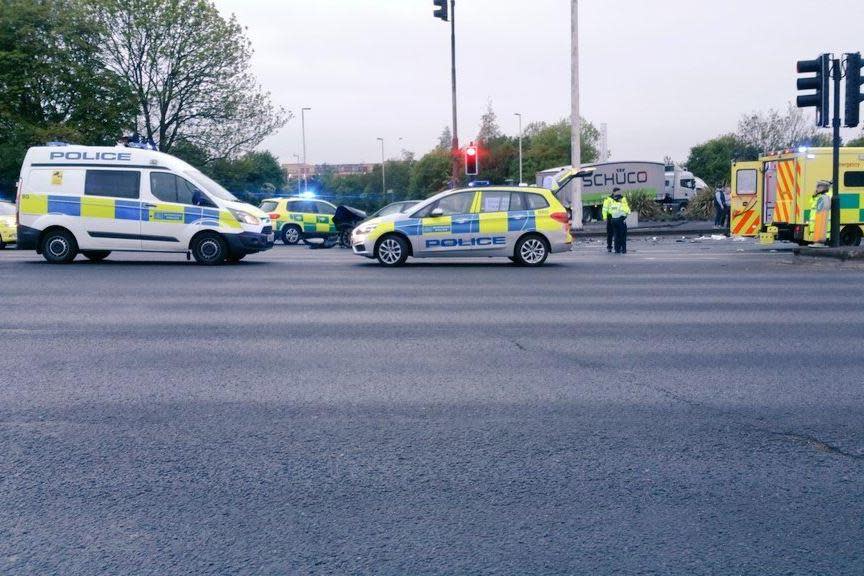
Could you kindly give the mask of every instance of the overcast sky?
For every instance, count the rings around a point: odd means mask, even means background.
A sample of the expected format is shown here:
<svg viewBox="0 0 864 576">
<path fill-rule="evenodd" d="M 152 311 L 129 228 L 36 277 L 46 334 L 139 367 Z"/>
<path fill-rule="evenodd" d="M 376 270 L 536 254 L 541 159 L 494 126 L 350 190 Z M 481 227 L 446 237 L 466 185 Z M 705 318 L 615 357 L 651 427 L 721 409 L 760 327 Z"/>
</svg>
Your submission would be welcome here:
<svg viewBox="0 0 864 576">
<path fill-rule="evenodd" d="M 662 160 L 667 154 L 683 162 L 692 145 L 736 128 L 739 117 L 745 112 L 784 107 L 795 95 L 795 61 L 825 52 L 864 51 L 864 0 L 580 0 L 582 115 L 597 125 L 607 123 L 612 159 Z M 252 68 L 275 102 L 298 116 L 262 145 L 288 163 L 301 153 L 300 107 L 312 107 L 307 114 L 307 149 L 309 163 L 379 162 L 378 136 L 386 139 L 387 157 L 396 157 L 401 147 L 422 155 L 434 146 L 443 128 L 450 123 L 449 25 L 432 17 L 432 0 L 214 0 L 223 13 L 234 13 L 247 29 L 256 51 Z M 570 0 L 457 0 L 457 43 L 460 139 L 464 143 L 474 138 L 486 103 L 490 100 L 504 132 L 517 134 L 516 112 L 522 112 L 526 121 L 555 121 L 569 116 Z M 836 14 L 836 31 L 828 24 L 829 10 Z"/>
</svg>

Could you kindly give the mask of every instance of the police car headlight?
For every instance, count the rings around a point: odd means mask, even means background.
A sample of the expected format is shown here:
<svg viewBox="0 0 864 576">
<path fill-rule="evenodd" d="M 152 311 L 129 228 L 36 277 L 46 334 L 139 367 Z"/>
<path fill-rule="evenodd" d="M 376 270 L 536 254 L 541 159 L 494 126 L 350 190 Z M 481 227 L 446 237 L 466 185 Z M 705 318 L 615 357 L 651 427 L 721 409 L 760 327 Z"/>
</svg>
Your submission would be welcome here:
<svg viewBox="0 0 864 576">
<path fill-rule="evenodd" d="M 261 223 L 261 220 L 255 216 L 247 212 L 239 210 L 228 208 L 229 212 L 240 222 L 246 224 L 253 225 L 257 225 Z"/>
<path fill-rule="evenodd" d="M 359 235 L 367 235 L 373 231 L 376 227 L 376 225 L 361 225 L 354 230 L 354 234 Z"/>
</svg>

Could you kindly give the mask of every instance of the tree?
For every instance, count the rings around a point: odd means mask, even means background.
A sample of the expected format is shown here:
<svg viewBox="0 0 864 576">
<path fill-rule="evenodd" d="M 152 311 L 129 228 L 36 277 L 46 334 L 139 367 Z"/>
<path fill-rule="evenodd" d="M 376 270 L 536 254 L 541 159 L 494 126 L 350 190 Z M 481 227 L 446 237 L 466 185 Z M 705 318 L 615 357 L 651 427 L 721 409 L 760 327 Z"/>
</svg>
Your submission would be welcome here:
<svg viewBox="0 0 864 576">
<path fill-rule="evenodd" d="M 569 165 L 571 160 L 571 126 L 569 120 L 563 120 L 551 125 L 542 122 L 529 124 L 525 129 L 525 134 L 523 146 L 524 170 L 527 179 L 537 172 L 550 168 Z M 580 138 L 582 160 L 585 164 L 597 161 L 598 155 L 599 131 L 587 120 L 583 119 Z"/>
<path fill-rule="evenodd" d="M 480 128 L 477 137 L 477 142 L 480 144 L 486 144 L 502 136 L 501 130 L 497 123 L 497 116 L 492 107 L 491 100 L 487 104 L 486 112 L 481 117 Z"/>
<path fill-rule="evenodd" d="M 122 78 L 100 65 L 100 45 L 104 32 L 97 23 L 88 18 L 80 3 L 72 0 L 0 0 L 0 194 L 9 194 L 14 186 L 26 149 L 30 146 L 56 140 L 92 145 L 114 143 L 123 130 L 132 127 L 134 118 L 134 104 L 131 93 Z"/>
<path fill-rule="evenodd" d="M 758 158 L 760 150 L 754 144 L 749 144 L 734 134 L 728 134 L 713 139 L 691 148 L 686 165 L 688 170 L 698 177 L 702 178 L 708 185 L 713 187 L 720 186 L 729 182 L 731 167 L 731 163 L 736 160 L 743 161 L 754 160 Z"/>
<path fill-rule="evenodd" d="M 421 199 L 446 188 L 450 180 L 451 172 L 451 158 L 449 150 L 444 151 L 436 149 L 428 153 L 415 163 L 410 179 L 409 190 L 411 198 Z"/>
<path fill-rule="evenodd" d="M 274 107 L 268 94 L 257 85 L 250 71 L 251 44 L 235 17 L 223 18 L 210 0 L 89 0 L 95 20 L 110 32 L 104 44 L 105 65 L 124 78 L 133 89 L 138 110 L 137 126 L 140 132 L 153 139 L 162 151 L 170 151 L 182 140 L 191 142 L 205 151 L 209 158 L 226 158 L 254 148 L 268 135 L 284 125 L 290 117 L 283 109 Z"/>
<path fill-rule="evenodd" d="M 437 148 L 441 150 L 451 150 L 452 146 L 452 134 L 451 130 L 449 126 L 446 126 L 439 137 Z"/>
<path fill-rule="evenodd" d="M 815 126 L 813 122 L 806 118 L 802 110 L 789 102 L 785 115 L 776 109 L 770 109 L 766 112 L 756 112 L 743 116 L 739 122 L 737 135 L 743 142 L 754 147 L 763 153 L 773 151 L 794 148 L 804 145 L 811 146 L 831 146 L 830 137 Z"/>
<path fill-rule="evenodd" d="M 846 143 L 846 146 L 851 147 L 864 147 L 864 131 L 858 137 Z"/>
</svg>

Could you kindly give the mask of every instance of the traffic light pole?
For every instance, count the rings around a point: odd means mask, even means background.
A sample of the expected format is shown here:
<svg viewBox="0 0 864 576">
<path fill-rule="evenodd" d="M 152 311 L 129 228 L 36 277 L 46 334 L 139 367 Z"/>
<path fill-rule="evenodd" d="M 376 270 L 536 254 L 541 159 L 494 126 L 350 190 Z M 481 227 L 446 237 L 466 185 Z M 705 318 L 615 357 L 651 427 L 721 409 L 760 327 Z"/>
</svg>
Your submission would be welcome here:
<svg viewBox="0 0 864 576">
<path fill-rule="evenodd" d="M 452 91 L 452 120 L 453 130 L 452 137 L 451 162 L 452 166 L 451 177 L 451 187 L 456 188 L 460 180 L 459 161 L 459 145 L 458 132 L 457 109 L 457 90 L 456 67 L 456 47 L 455 24 L 455 0 L 450 0 L 451 43 L 451 69 Z"/>
<path fill-rule="evenodd" d="M 832 64 L 834 86 L 833 91 L 834 106 L 832 123 L 833 129 L 833 169 L 832 180 L 833 196 L 831 204 L 831 219 L 830 234 L 831 246 L 840 247 L 840 220 L 841 216 L 840 203 L 839 161 L 841 140 L 840 131 L 841 124 L 840 109 L 840 96 L 841 86 L 842 68 L 840 59 L 833 59 Z"/>
</svg>

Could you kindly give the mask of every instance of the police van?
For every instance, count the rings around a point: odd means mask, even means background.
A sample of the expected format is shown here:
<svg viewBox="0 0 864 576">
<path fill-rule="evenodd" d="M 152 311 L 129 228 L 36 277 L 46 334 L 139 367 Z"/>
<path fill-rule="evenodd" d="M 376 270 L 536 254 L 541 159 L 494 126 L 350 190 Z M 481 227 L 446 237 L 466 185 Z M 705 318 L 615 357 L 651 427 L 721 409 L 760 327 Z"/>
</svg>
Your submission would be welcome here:
<svg viewBox="0 0 864 576">
<path fill-rule="evenodd" d="M 111 252 L 140 252 L 190 253 L 198 263 L 209 265 L 238 261 L 249 254 L 270 249 L 274 240 L 270 218 L 260 210 L 239 200 L 217 183 L 190 165 L 167 154 L 147 149 L 128 147 L 96 147 L 53 144 L 29 149 L 23 162 L 17 191 L 18 229 L 18 249 L 35 250 L 51 263 L 70 263 L 79 253 L 92 261 L 104 260 Z"/>
</svg>

